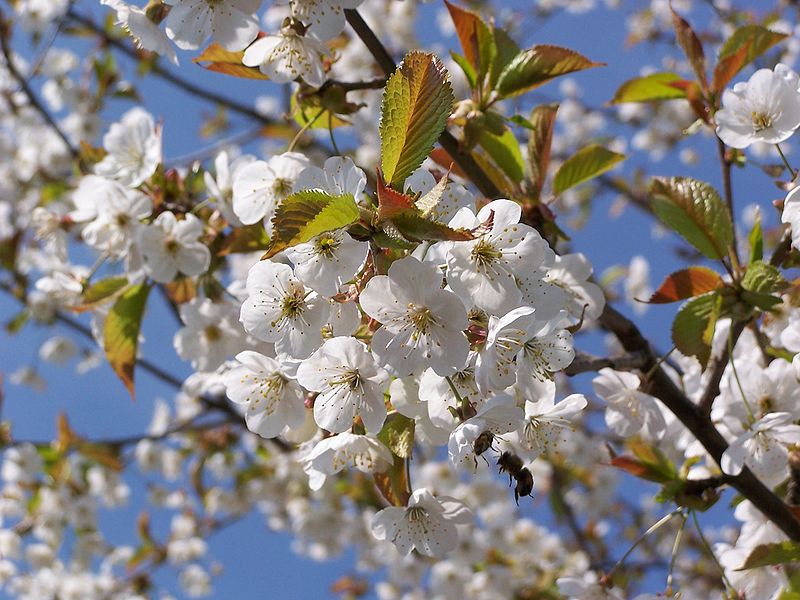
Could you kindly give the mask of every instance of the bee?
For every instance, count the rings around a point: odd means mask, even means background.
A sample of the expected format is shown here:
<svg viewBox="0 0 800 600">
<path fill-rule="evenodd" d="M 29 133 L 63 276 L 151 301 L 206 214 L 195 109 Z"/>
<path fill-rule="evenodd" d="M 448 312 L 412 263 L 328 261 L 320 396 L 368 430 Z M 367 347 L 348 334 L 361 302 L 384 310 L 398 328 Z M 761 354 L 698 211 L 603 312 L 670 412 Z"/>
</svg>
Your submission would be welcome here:
<svg viewBox="0 0 800 600">
<path fill-rule="evenodd" d="M 493 433 L 489 431 L 484 431 L 478 436 L 473 444 L 473 451 L 476 457 L 482 455 L 492 447 L 495 437 Z M 477 466 L 477 459 L 475 459 L 476 468 Z"/>
<path fill-rule="evenodd" d="M 525 496 L 531 496 L 534 484 L 532 475 L 528 468 L 524 467 L 524 463 L 520 457 L 513 453 L 505 450 L 500 456 L 497 462 L 500 473 L 507 472 L 509 475 L 509 487 L 514 480 L 516 483 L 514 490 L 515 502 L 519 505 L 519 498 Z"/>
</svg>

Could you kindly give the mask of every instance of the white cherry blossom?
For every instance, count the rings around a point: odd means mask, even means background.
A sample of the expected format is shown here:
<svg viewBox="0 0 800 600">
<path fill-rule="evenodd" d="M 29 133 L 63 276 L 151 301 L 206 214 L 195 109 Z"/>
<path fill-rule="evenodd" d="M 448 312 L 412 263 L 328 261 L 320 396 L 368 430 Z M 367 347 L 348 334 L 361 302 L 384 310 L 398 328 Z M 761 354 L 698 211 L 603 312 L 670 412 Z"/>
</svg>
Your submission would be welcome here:
<svg viewBox="0 0 800 600">
<path fill-rule="evenodd" d="M 281 28 L 278 34 L 268 34 L 254 42 L 245 52 L 242 62 L 248 66 L 257 67 L 277 83 L 288 83 L 301 77 L 309 86 L 320 87 L 325 81 L 325 73 L 322 62 L 322 57 L 330 52 L 327 47 L 310 32 L 305 32 L 303 27 L 296 22 Z"/>
<path fill-rule="evenodd" d="M 246 331 L 258 339 L 276 344 L 276 351 L 297 358 L 307 358 L 322 342 L 321 330 L 329 313 L 328 303 L 313 292 L 308 291 L 294 275 L 291 268 L 287 265 L 268 261 L 259 261 L 249 270 L 246 283 L 248 296 L 242 305 L 240 319 Z"/>
<path fill-rule="evenodd" d="M 451 433 L 448 443 L 448 452 L 450 460 L 456 468 L 474 470 L 476 463 L 475 442 L 481 434 L 488 432 L 496 436 L 516 430 L 524 417 L 524 412 L 516 403 L 515 397 L 505 394 L 498 394 L 490 399 L 479 408 L 475 416 L 464 421 Z"/>
<path fill-rule="evenodd" d="M 339 195 L 350 194 L 358 201 L 365 188 L 367 180 L 365 172 L 354 164 L 352 158 L 335 156 L 326 159 L 323 169 L 313 165 L 308 166 L 296 177 L 295 190 L 316 189 L 321 190 L 332 195 Z"/>
<path fill-rule="evenodd" d="M 538 268 L 554 254 L 544 239 L 532 228 L 519 222 L 521 215 L 521 206 L 514 202 L 502 199 L 491 202 L 482 208 L 475 218 L 469 209 L 462 209 L 451 221 L 451 226 L 474 228 L 480 225 L 489 225 L 489 231 L 474 240 L 453 243 L 447 251 L 447 275 L 448 283 L 455 293 L 464 298 L 469 298 L 474 305 L 492 314 L 502 314 L 520 305 L 522 301 L 522 293 L 516 280 L 532 276 L 539 278 Z"/>
<path fill-rule="evenodd" d="M 800 96 L 798 74 L 785 65 L 779 63 L 774 70 L 758 69 L 747 82 L 737 82 L 732 89 L 725 89 L 722 98 L 722 108 L 715 113 L 717 135 L 728 145 L 734 148 L 744 149 L 756 142 L 775 144 L 782 142 L 789 138 L 800 125 Z"/>
<path fill-rule="evenodd" d="M 519 430 L 519 438 L 525 447 L 537 456 L 546 453 L 558 453 L 560 448 L 566 440 L 569 431 L 576 429 L 572 421 L 587 405 L 587 399 L 581 394 L 571 394 L 556 404 L 553 396 L 548 395 L 536 402 L 526 401 L 525 406 L 525 419 Z"/>
<path fill-rule="evenodd" d="M 179 62 L 173 45 L 166 34 L 153 22 L 147 16 L 146 11 L 139 7 L 120 0 L 101 0 L 101 4 L 108 6 L 116 11 L 117 25 L 126 30 L 140 48 L 165 56 L 177 66 Z"/>
<path fill-rule="evenodd" d="M 445 496 L 434 497 L 428 489 L 423 488 L 413 491 L 406 508 L 392 507 L 383 509 L 374 516 L 372 523 L 372 531 L 377 539 L 391 541 L 402 555 L 407 555 L 414 548 L 421 554 L 434 557 L 441 557 L 454 548 L 458 542 L 458 531 L 455 525 L 471 523 L 473 518 L 468 508 L 458 500 Z"/>
<path fill-rule="evenodd" d="M 793 414 L 785 412 L 775 412 L 767 414 L 753 424 L 734 440 L 730 444 L 722 456 L 720 465 L 724 473 L 731 475 L 738 475 L 746 465 L 758 476 L 770 485 L 776 485 L 787 476 L 788 445 L 800 443 L 800 426 L 793 423 L 796 419 Z"/>
<path fill-rule="evenodd" d="M 173 341 L 177 354 L 186 360 L 190 360 L 194 369 L 202 371 L 211 371 L 223 364 L 225 360 L 232 356 L 243 346 L 244 336 L 237 320 L 235 307 L 227 303 L 215 303 L 208 299 L 194 299 L 180 306 L 180 315 L 184 325 L 176 334 Z"/>
<path fill-rule="evenodd" d="M 372 318 L 383 324 L 373 335 L 372 348 L 381 363 L 395 375 L 402 376 L 420 372 L 429 365 L 438 375 L 450 375 L 465 367 L 468 351 L 468 341 L 463 331 L 467 326 L 466 310 L 457 295 L 442 289 L 442 274 L 435 265 L 419 262 L 415 257 L 407 257 L 392 263 L 386 276 L 374 276 L 359 296 L 361 307 Z"/>
<path fill-rule="evenodd" d="M 151 115 L 139 106 L 126 112 L 118 123 L 113 123 L 103 139 L 103 147 L 108 153 L 95 167 L 95 173 L 118 181 L 130 187 L 136 187 L 152 176 L 161 160 L 161 138 Z"/>
<path fill-rule="evenodd" d="M 666 430 L 666 423 L 655 398 L 639 390 L 641 382 L 638 376 L 632 373 L 622 372 L 607 368 L 599 370 L 599 375 L 593 379 L 592 385 L 596 394 L 607 402 L 605 418 L 607 424 L 618 436 L 629 437 L 644 429 L 652 439 L 657 440 L 661 438 Z"/>
<path fill-rule="evenodd" d="M 203 222 L 192 214 L 185 214 L 183 220 L 178 220 L 172 212 L 164 212 L 158 216 L 152 224 L 142 227 L 140 231 L 140 238 L 145 270 L 156 282 L 165 283 L 172 281 L 178 273 L 188 276 L 195 276 L 206 271 L 210 263 L 210 252 L 207 246 L 199 240 L 203 233 Z"/>
<path fill-rule="evenodd" d="M 291 194 L 296 178 L 309 164 L 308 158 L 298 153 L 289 152 L 274 156 L 268 161 L 255 161 L 243 167 L 234 174 L 232 190 L 232 203 L 233 211 L 243 224 L 247 225 L 256 223 L 263 219 L 269 233 L 271 230 L 271 218 L 279 202 Z"/>
<path fill-rule="evenodd" d="M 258 35 L 259 25 L 256 14 L 261 4 L 260 0 L 175 0 L 166 0 L 172 7 L 165 21 L 166 33 L 179 48 L 186 50 L 196 50 L 210 37 L 229 51 L 243 50 Z"/>
<path fill-rule="evenodd" d="M 351 337 L 336 337 L 326 341 L 321 348 L 300 364 L 297 373 L 298 382 L 307 389 L 318 393 L 314 403 L 314 417 L 319 426 L 333 433 L 338 433 L 348 430 L 353 424 L 354 417 L 360 417 L 368 433 L 377 433 L 382 428 L 386 415 L 384 395 L 389 383 L 389 375 L 377 363 L 364 344 Z"/>
<path fill-rule="evenodd" d="M 286 427 L 293 429 L 299 427 L 304 423 L 306 410 L 304 405 L 302 388 L 288 373 L 285 366 L 276 360 L 254 351 L 243 351 L 236 356 L 239 365 L 226 373 L 222 379 L 228 396 L 232 401 L 244 407 L 246 424 L 249 430 L 265 438 L 277 437 Z"/>
<path fill-rule="evenodd" d="M 309 287 L 327 298 L 336 295 L 343 284 L 353 279 L 365 262 L 369 248 L 369 242 L 355 240 L 344 230 L 339 229 L 322 234 L 305 243 L 298 244 L 286 250 L 286 256 L 294 265 L 296 275 Z"/>
<path fill-rule="evenodd" d="M 328 477 L 348 467 L 354 468 L 365 473 L 380 473 L 386 471 L 393 463 L 394 459 L 390 450 L 375 437 L 368 435 L 358 435 L 347 432 L 343 432 L 318 441 L 308 455 L 301 459 L 305 471 L 309 477 L 309 487 L 315 491 L 321 489 Z"/>
</svg>

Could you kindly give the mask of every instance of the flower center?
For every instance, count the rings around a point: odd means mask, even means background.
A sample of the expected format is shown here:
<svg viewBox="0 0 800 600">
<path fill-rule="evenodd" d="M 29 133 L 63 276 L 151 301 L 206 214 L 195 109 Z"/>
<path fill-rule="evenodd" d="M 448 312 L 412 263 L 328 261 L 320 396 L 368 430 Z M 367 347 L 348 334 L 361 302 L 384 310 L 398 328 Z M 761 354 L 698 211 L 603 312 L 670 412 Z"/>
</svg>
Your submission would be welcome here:
<svg viewBox="0 0 800 600">
<path fill-rule="evenodd" d="M 753 126 L 755 132 L 759 132 L 767 129 L 772 127 L 773 121 L 772 117 L 768 114 L 755 111 L 752 111 L 751 115 L 751 119 Z"/>
<path fill-rule="evenodd" d="M 276 197 L 282 198 L 290 194 L 292 190 L 292 183 L 289 179 L 283 178 L 276 178 L 272 186 L 272 190 Z"/>
<path fill-rule="evenodd" d="M 471 258 L 479 266 L 485 267 L 498 260 L 502 257 L 502 253 L 491 243 L 482 238 L 476 243 L 471 252 Z"/>
<path fill-rule="evenodd" d="M 335 251 L 339 246 L 341 242 L 334 237 L 329 235 L 323 235 L 316 238 L 315 247 L 316 253 L 325 257 L 326 258 L 331 259 L 335 256 Z"/>
<path fill-rule="evenodd" d="M 417 333 L 427 333 L 431 323 L 434 321 L 431 311 L 426 307 L 416 307 L 412 304 L 408 304 L 409 311 L 408 316 L 409 320 L 414 327 Z"/>
<path fill-rule="evenodd" d="M 290 319 L 294 319 L 301 315 L 305 308 L 305 296 L 302 290 L 291 290 L 288 294 L 283 297 L 281 305 L 282 316 Z"/>
<path fill-rule="evenodd" d="M 406 513 L 408 521 L 412 523 L 420 522 L 427 518 L 428 514 L 424 508 L 418 506 L 414 506 L 407 509 Z"/>
<path fill-rule="evenodd" d="M 218 341 L 222 336 L 222 332 L 220 328 L 215 325 L 210 325 L 204 329 L 204 334 L 207 339 L 212 342 Z"/>
<path fill-rule="evenodd" d="M 336 379 L 331 381 L 331 385 L 344 385 L 350 388 L 350 390 L 355 390 L 360 387 L 362 382 L 360 374 L 357 369 L 350 368 L 343 371 L 341 375 Z"/>
</svg>

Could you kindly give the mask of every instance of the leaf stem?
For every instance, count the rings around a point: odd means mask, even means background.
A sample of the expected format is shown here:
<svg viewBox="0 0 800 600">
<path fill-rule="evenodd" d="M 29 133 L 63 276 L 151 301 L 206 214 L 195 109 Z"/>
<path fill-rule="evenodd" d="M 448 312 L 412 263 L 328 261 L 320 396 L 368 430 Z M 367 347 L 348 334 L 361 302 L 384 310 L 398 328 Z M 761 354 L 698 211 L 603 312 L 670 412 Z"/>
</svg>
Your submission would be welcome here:
<svg viewBox="0 0 800 600">
<path fill-rule="evenodd" d="M 624 562 L 630 555 L 648 536 L 656 531 L 671 520 L 675 516 L 683 511 L 683 508 L 678 508 L 667 514 L 651 526 L 637 538 L 624 554 L 614 565 L 606 575 L 606 579 L 610 579 L 614 573 Z"/>
<path fill-rule="evenodd" d="M 723 585 L 727 587 L 732 592 L 736 593 L 736 589 L 732 584 L 726 575 L 725 570 L 722 566 L 717 557 L 703 533 L 695 510 L 690 510 L 692 518 L 700 540 L 705 549 L 708 553 L 719 570 L 721 574 Z"/>
<path fill-rule="evenodd" d="M 784 153 L 780 145 L 781 144 L 774 144 L 780 157 L 791 175 L 793 180 L 797 177 L 797 173 L 792 167 Z"/>
</svg>

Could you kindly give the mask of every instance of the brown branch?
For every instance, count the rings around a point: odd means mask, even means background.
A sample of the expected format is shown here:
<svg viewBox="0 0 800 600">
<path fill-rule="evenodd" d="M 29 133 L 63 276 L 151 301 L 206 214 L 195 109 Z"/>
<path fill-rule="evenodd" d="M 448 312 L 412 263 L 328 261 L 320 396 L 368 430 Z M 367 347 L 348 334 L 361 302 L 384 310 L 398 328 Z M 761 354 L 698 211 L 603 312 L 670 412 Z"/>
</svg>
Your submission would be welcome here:
<svg viewBox="0 0 800 600">
<path fill-rule="evenodd" d="M 639 354 L 628 354 L 617 357 L 599 357 L 576 351 L 575 357 L 573 361 L 563 372 L 569 376 L 573 376 L 587 372 L 596 372 L 604 368 L 611 368 L 620 371 L 624 371 L 641 370 L 646 361 L 646 357 Z"/>
<path fill-rule="evenodd" d="M 9 73 L 19 86 L 21 90 L 26 97 L 31 107 L 38 113 L 63 142 L 73 160 L 79 159 L 79 152 L 37 97 L 30 86 L 27 79 L 21 74 L 14 63 L 8 38 L 10 30 L 10 23 L 5 20 L 5 16 L 0 8 L 0 49 L 5 60 L 6 67 Z"/>
<path fill-rule="evenodd" d="M 458 141 L 446 128 L 437 140 L 463 172 L 467 174 L 472 182 L 484 196 L 490 199 L 499 197 L 501 193 L 468 151 L 463 150 Z M 395 70 L 397 65 L 386 48 L 355 9 L 346 9 L 345 13 L 347 21 L 368 49 L 388 78 Z"/>
<path fill-rule="evenodd" d="M 699 410 L 705 415 L 710 415 L 715 398 L 719 395 L 720 390 L 719 386 L 725 370 L 730 360 L 729 346 L 726 342 L 719 354 L 713 357 L 706 369 L 711 373 L 708 382 L 703 394 L 698 403 Z M 732 324 L 730 348 L 735 348 L 739 338 L 746 326 L 747 321 L 736 321 Z"/>
<path fill-rule="evenodd" d="M 270 125 L 279 122 L 274 119 L 258 112 L 251 106 L 221 95 L 213 91 L 201 87 L 173 73 L 156 62 L 151 65 L 150 70 L 153 74 L 193 95 L 225 107 L 237 113 L 255 120 L 265 125 Z M 111 36 L 99 25 L 90 18 L 75 12 L 71 7 L 67 14 L 70 19 L 90 30 L 102 38 L 103 43 L 116 49 L 134 60 L 139 61 L 142 57 L 142 53 L 123 41 Z"/>
<path fill-rule="evenodd" d="M 651 372 L 646 391 L 660 400 L 689 430 L 718 464 L 728 445 L 726 441 L 708 417 L 679 389 L 662 368 L 656 366 L 657 362 L 649 343 L 643 336 L 634 323 L 607 304 L 599 319 L 601 326 L 616 335 L 625 350 L 630 353 L 641 353 L 648 358 L 643 370 Z M 739 476 L 726 476 L 726 481 L 734 487 L 792 540 L 800 540 L 800 523 L 786 504 L 756 477 L 749 469 L 745 468 Z"/>
<path fill-rule="evenodd" d="M 739 259 L 736 241 L 736 217 L 734 207 L 733 193 L 731 177 L 731 164 L 726 155 L 726 147 L 724 143 L 721 139 L 717 138 L 718 153 L 722 170 L 723 187 L 723 191 L 727 207 L 730 215 L 733 234 L 733 241 L 731 245 L 731 257 L 734 262 L 733 267 L 734 273 L 739 265 Z"/>
</svg>

